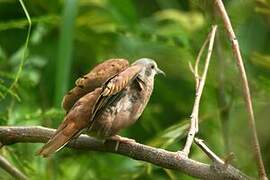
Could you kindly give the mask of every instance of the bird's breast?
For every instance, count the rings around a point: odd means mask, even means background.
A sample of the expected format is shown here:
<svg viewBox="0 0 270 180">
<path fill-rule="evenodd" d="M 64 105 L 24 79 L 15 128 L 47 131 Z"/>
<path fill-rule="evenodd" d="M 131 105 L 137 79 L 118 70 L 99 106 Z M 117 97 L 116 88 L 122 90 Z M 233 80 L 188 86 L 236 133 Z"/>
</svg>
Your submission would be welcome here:
<svg viewBox="0 0 270 180">
<path fill-rule="evenodd" d="M 119 131 L 119 130 L 127 127 L 134 123 L 138 118 L 139 116 L 141 107 L 143 103 L 143 97 L 141 97 L 139 93 L 131 91 L 132 90 L 127 89 L 124 93 L 125 94 L 120 100 L 116 102 L 115 106 L 112 106 L 117 112 L 114 120 L 112 126 L 113 131 Z"/>
<path fill-rule="evenodd" d="M 113 123 L 112 127 L 114 131 L 118 131 L 131 125 L 136 122 L 136 121 L 141 115 L 149 99 L 152 92 L 152 88 L 151 90 L 147 89 L 142 89 L 138 90 L 138 89 L 131 86 L 126 89 L 123 96 L 122 97 L 119 101 L 117 101 L 115 108 L 116 108 L 118 113 L 117 113 Z"/>
<path fill-rule="evenodd" d="M 139 88 L 139 90 L 137 86 L 130 85 L 121 92 L 120 96 L 104 109 L 99 114 L 97 117 L 95 117 L 92 130 L 94 131 L 94 134 L 98 134 L 98 136 L 102 137 L 106 137 L 111 136 L 117 134 L 120 130 L 129 126 L 136 122 L 136 121 L 141 115 L 144 109 L 147 104 L 152 92 L 152 87 L 151 89 L 143 88 Z"/>
</svg>

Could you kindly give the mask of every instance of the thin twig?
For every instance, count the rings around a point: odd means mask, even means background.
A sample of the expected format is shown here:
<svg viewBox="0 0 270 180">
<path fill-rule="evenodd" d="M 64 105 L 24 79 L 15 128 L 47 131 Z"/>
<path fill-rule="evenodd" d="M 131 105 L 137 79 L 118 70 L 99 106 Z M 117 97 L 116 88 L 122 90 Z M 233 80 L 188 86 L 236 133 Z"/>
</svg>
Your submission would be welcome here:
<svg viewBox="0 0 270 180">
<path fill-rule="evenodd" d="M 202 139 L 196 138 L 195 139 L 196 146 L 197 144 L 205 153 L 212 161 L 222 165 L 225 165 L 225 162 L 220 158 L 206 145 Z"/>
<path fill-rule="evenodd" d="M 199 84 L 200 79 L 199 74 L 199 65 L 201 58 L 202 55 L 204 51 L 205 50 L 208 43 L 212 35 L 213 28 L 210 33 L 209 32 L 208 36 L 204 42 L 201 48 L 195 61 L 194 70 L 193 72 L 195 80 L 196 90 L 197 91 Z"/>
<path fill-rule="evenodd" d="M 19 0 L 21 6 L 27 19 L 28 23 L 27 33 L 25 43 L 24 43 L 22 55 L 18 70 L 16 73 L 14 81 L 11 83 L 10 87 L 9 87 L 7 92 L 12 91 L 15 86 L 16 86 L 18 82 L 23 69 L 25 63 L 27 50 L 29 42 L 31 30 L 32 24 L 31 18 L 23 1 L 24 0 Z M 19 102 L 20 100 L 19 96 L 14 96 L 16 97 Z M 4 97 L 3 98 L 8 94 L 6 93 Z"/>
<path fill-rule="evenodd" d="M 85 135 L 82 135 L 70 142 L 67 146 L 72 148 L 89 151 L 90 150 L 95 151 L 108 152 L 118 154 L 134 159 L 143 161 L 151 163 L 164 168 L 176 170 L 180 171 L 190 176 L 195 177 L 201 179 L 210 179 L 208 180 L 224 179 L 228 180 L 232 179 L 236 180 L 249 179 L 248 177 L 239 170 L 230 165 L 226 168 L 214 169 L 209 165 L 190 159 L 184 155 L 174 152 L 168 151 L 163 149 L 152 147 L 138 143 L 134 142 L 120 142 L 119 146 L 117 151 L 115 151 L 115 141 L 107 141 L 104 143 L 96 139 Z M 47 128 L 35 126 L 29 127 L 22 127 L 0 126 L 0 140 L 3 144 L 7 145 L 16 143 L 20 142 L 25 143 L 46 143 L 50 137 L 54 134 L 55 130 Z"/>
<path fill-rule="evenodd" d="M 17 179 L 24 180 L 28 179 L 27 178 L 24 174 L 10 163 L 7 159 L 0 155 L 0 167 L 7 172 L 13 177 Z"/>
<path fill-rule="evenodd" d="M 230 20 L 223 3 L 222 0 L 215 0 L 215 5 L 217 8 L 221 16 L 226 30 L 230 40 L 231 40 L 232 45 L 233 53 L 236 59 L 238 70 L 239 70 L 242 84 L 242 88 L 245 102 L 248 114 L 249 125 L 251 129 L 252 133 L 252 143 L 254 151 L 253 151 L 257 164 L 258 168 L 259 178 L 264 180 L 268 179 L 266 173 L 263 162 L 260 147 L 259 141 L 257 135 L 256 127 L 252 103 L 249 86 L 241 53 L 239 46 L 239 44 L 231 24 Z"/>
<path fill-rule="evenodd" d="M 194 75 L 196 83 L 196 91 L 194 104 L 191 116 L 191 123 L 186 142 L 185 146 L 181 153 L 183 153 L 187 156 L 189 155 L 190 149 L 194 139 L 195 135 L 198 131 L 198 121 L 199 109 L 200 101 L 206 79 L 208 69 L 212 52 L 217 26 L 215 25 L 211 27 L 213 28 L 212 29 L 202 47 L 195 62 Z M 201 77 L 199 75 L 198 71 L 198 67 L 202 53 L 204 50 L 209 40 L 209 45 L 207 54 L 203 73 Z"/>
</svg>

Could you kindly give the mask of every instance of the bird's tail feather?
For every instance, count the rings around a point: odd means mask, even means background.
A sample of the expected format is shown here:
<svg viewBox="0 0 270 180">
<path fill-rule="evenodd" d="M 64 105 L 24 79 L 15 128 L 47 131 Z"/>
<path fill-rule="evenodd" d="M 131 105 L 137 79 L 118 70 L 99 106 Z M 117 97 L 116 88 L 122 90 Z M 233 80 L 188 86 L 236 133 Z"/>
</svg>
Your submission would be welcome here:
<svg viewBox="0 0 270 180">
<path fill-rule="evenodd" d="M 37 153 L 37 155 L 42 155 L 40 156 L 46 157 L 53 153 L 57 152 L 59 150 L 67 144 L 78 132 L 78 130 L 74 129 L 72 130 L 75 130 L 71 133 L 65 133 L 65 130 L 70 128 L 68 127 L 66 127 L 62 130 L 61 130 L 54 135 Z"/>
</svg>

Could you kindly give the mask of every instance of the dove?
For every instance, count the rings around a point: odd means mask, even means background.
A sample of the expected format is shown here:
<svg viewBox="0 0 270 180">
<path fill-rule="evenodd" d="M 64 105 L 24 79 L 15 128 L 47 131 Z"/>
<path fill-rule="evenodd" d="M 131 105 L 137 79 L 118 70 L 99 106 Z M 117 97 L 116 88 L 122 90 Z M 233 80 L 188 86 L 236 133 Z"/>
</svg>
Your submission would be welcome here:
<svg viewBox="0 0 270 180">
<path fill-rule="evenodd" d="M 128 61 L 124 59 L 110 59 L 96 66 L 87 74 L 81 77 L 75 82 L 76 86 L 65 95 L 62 102 L 62 106 L 67 112 L 62 123 L 59 126 L 54 134 L 44 146 L 38 151 L 38 155 L 46 157 L 58 151 L 73 139 L 84 133 L 100 139 L 112 139 L 120 142 L 135 141 L 118 135 L 117 135 L 119 131 L 130 126 L 136 122 L 143 112 L 148 102 L 153 91 L 155 75 L 160 74 L 166 74 L 158 68 L 157 64 L 154 60 L 146 58 L 142 58 L 129 65 Z"/>
</svg>

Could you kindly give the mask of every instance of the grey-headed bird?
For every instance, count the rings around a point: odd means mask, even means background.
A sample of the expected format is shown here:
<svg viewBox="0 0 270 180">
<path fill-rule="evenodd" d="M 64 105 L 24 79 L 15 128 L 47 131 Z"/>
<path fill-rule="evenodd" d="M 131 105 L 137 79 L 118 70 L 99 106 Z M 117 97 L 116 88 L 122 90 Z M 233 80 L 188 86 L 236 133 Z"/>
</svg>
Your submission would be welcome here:
<svg viewBox="0 0 270 180">
<path fill-rule="evenodd" d="M 146 58 L 141 58 L 129 66 L 128 60 L 122 59 L 110 59 L 98 65 L 91 71 L 76 81 L 76 87 L 71 90 L 64 96 L 62 104 L 63 108 L 67 111 L 65 118 L 49 141 L 38 151 L 38 154 L 45 157 L 57 151 L 63 147 L 74 138 L 77 137 L 84 132 L 92 136 L 104 139 L 112 139 L 122 142 L 131 140 L 117 135 L 120 130 L 129 126 L 136 122 L 141 115 L 149 100 L 153 90 L 154 84 L 154 77 L 158 74 L 164 74 L 163 70 L 160 70 L 154 60 Z"/>
</svg>

